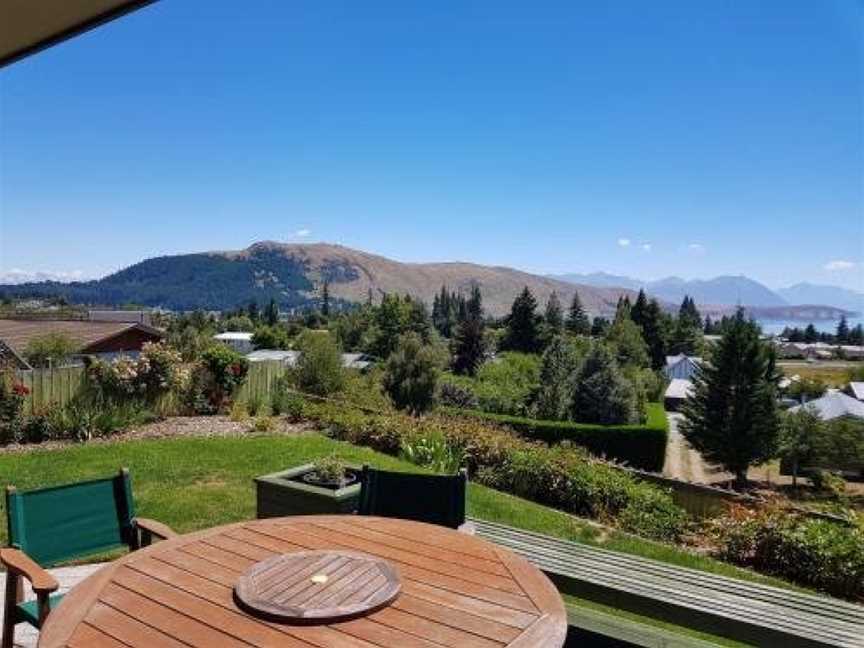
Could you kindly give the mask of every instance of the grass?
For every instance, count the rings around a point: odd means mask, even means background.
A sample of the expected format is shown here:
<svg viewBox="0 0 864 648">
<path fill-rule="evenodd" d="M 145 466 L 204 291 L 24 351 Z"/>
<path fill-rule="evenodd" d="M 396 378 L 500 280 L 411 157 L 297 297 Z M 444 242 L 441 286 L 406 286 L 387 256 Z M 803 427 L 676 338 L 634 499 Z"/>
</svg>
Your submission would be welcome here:
<svg viewBox="0 0 864 648">
<path fill-rule="evenodd" d="M 16 485 L 21 490 L 72 482 L 110 475 L 123 466 L 130 468 L 138 514 L 164 522 L 181 533 L 256 517 L 253 477 L 335 453 L 350 463 L 372 465 L 383 469 L 418 471 L 418 467 L 402 460 L 315 434 L 294 437 L 266 435 L 222 438 L 186 438 L 128 441 L 73 446 L 52 450 L 37 449 L 26 453 L 0 455 L 0 482 Z M 559 537 L 713 573 L 792 588 L 788 583 L 773 579 L 668 545 L 643 539 L 522 499 L 475 484 L 469 484 L 468 515 Z M 6 528 L 0 528 L 0 543 L 6 542 Z"/>
<path fill-rule="evenodd" d="M 800 364 L 786 364 L 780 363 L 779 366 L 785 375 L 790 376 L 798 375 L 802 378 L 813 380 L 819 380 L 829 387 L 843 387 L 849 382 L 852 368 L 848 366 L 829 366 L 809 365 L 802 363 Z"/>
<path fill-rule="evenodd" d="M 416 466 L 395 458 L 314 434 L 293 437 L 265 435 L 227 438 L 185 438 L 112 442 L 0 455 L 0 481 L 25 489 L 59 484 L 109 475 L 122 466 L 130 468 L 138 515 L 162 521 L 181 533 L 256 517 L 253 477 L 335 453 L 350 463 L 367 464 L 385 469 L 418 471 Z M 469 484 L 468 513 L 473 516 L 559 537 L 713 573 L 791 588 L 789 584 L 670 546 L 642 539 L 509 495 L 475 484 Z M 666 628 L 663 622 L 640 617 L 641 621 Z M 6 528 L 0 528 L 0 546 L 6 542 Z M 610 607 L 606 612 L 626 614 Z"/>
</svg>

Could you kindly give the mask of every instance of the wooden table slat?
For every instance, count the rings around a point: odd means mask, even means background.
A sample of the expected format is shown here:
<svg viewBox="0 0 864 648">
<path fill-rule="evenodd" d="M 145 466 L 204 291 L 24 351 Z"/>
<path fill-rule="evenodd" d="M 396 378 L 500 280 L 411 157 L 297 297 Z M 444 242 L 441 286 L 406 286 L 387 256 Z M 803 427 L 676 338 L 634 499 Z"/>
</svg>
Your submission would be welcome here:
<svg viewBox="0 0 864 648">
<path fill-rule="evenodd" d="M 302 516 L 229 525 L 171 539 L 121 558 L 74 588 L 47 619 L 38 648 L 394 648 L 506 648 L 561 648 L 568 628 L 563 602 L 550 581 L 524 559 L 489 542 L 448 529 L 402 520 L 354 516 Z M 267 601 L 315 614 L 320 610 L 381 602 L 351 620 L 304 618 L 307 625 L 279 622 L 247 612 L 247 604 L 235 598 L 235 586 L 247 571 L 254 580 L 248 581 Z M 385 599 L 383 586 L 402 582 L 396 600 Z M 332 554 L 328 560 L 302 554 L 323 550 Z M 278 557 L 286 554 L 300 554 L 289 559 Z"/>
</svg>

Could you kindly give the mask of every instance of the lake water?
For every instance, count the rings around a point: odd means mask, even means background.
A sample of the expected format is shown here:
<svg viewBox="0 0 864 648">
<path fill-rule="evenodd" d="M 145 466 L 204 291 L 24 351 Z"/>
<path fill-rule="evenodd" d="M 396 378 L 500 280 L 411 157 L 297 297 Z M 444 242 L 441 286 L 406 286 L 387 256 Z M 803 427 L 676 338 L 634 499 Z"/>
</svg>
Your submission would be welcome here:
<svg viewBox="0 0 864 648">
<path fill-rule="evenodd" d="M 779 334 L 787 327 L 797 327 L 802 329 L 806 327 L 810 322 L 802 320 L 757 320 L 765 334 Z M 818 320 L 812 322 L 818 332 L 835 333 L 839 320 Z M 850 329 L 859 324 L 864 325 L 864 317 L 856 317 L 847 319 Z"/>
</svg>

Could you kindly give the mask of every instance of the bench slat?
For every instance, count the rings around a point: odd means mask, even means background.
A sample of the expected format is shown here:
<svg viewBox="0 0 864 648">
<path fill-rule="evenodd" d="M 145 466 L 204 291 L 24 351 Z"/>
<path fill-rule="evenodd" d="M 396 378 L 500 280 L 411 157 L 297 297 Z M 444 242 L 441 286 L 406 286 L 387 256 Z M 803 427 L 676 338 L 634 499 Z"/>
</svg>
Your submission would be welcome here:
<svg viewBox="0 0 864 648">
<path fill-rule="evenodd" d="M 618 592 L 674 608 L 691 610 L 705 616 L 729 621 L 747 627 L 744 633 L 751 639 L 753 630 L 765 629 L 783 636 L 801 639 L 796 645 L 864 646 L 864 608 L 846 602 L 743 581 L 606 550 L 480 520 L 473 520 L 477 534 L 520 553 L 560 583 L 586 584 L 612 592 Z M 724 622 L 723 629 L 734 638 L 728 623 Z"/>
</svg>

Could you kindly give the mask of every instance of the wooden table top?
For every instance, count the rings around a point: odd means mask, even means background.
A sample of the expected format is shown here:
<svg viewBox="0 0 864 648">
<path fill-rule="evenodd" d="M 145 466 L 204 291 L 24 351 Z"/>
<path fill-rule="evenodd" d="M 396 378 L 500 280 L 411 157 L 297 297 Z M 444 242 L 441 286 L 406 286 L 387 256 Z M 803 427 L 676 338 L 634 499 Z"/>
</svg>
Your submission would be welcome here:
<svg viewBox="0 0 864 648">
<path fill-rule="evenodd" d="M 487 541 L 441 527 L 402 520 L 349 516 L 302 516 L 244 522 L 182 536 L 127 555 L 99 571 L 68 593 L 58 608 L 51 612 L 39 638 L 39 648 L 211 648 L 255 646 L 261 648 L 439 648 L 448 646 L 464 648 L 561 648 L 566 637 L 567 621 L 562 600 L 552 583 L 526 560 Z M 401 577 L 401 592 L 391 604 L 360 618 L 318 625 L 288 625 L 254 617 L 237 606 L 232 591 L 240 576 L 254 564 L 280 554 L 313 550 L 353 550 L 388 560 Z"/>
</svg>

